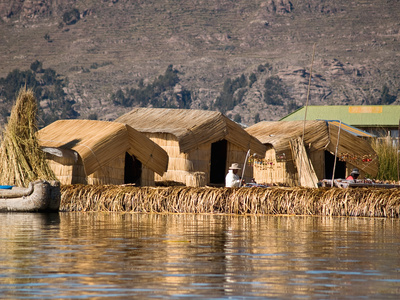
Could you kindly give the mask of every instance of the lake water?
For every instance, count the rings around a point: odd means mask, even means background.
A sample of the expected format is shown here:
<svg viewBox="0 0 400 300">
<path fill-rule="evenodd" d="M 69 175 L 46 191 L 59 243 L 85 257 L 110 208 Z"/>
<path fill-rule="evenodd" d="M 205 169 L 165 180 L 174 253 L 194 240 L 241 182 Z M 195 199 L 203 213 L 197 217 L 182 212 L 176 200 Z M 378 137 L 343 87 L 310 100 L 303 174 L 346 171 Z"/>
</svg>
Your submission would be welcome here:
<svg viewBox="0 0 400 300">
<path fill-rule="evenodd" d="M 0 294 L 2 299 L 100 299 L 104 298 L 121 299 L 289 299 L 400 299 L 400 219 L 314 217 L 304 216 L 256 216 L 127 214 L 119 213 L 69 213 L 47 214 L 0 213 Z"/>
</svg>

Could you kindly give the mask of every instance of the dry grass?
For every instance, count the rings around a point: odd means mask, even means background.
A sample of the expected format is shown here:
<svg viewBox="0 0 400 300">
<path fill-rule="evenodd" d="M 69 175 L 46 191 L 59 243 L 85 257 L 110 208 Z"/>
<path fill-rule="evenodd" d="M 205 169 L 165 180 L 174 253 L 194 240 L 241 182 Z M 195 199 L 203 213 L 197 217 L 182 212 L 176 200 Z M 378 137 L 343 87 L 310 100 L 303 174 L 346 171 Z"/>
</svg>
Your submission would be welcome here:
<svg viewBox="0 0 400 300">
<path fill-rule="evenodd" d="M 149 213 L 201 213 L 246 214 L 260 214 L 264 215 L 279 214 L 302 215 L 349 216 L 380 217 L 400 217 L 400 189 L 344 189 L 334 188 L 330 189 L 320 188 L 284 188 L 280 187 L 268 188 L 215 188 L 205 187 L 201 188 L 179 187 L 140 187 L 110 185 L 106 186 L 71 185 L 62 187 L 61 211 L 115 211 Z"/>
<path fill-rule="evenodd" d="M 54 174 L 46 162 L 45 155 L 41 150 L 36 137 L 37 127 L 37 102 L 32 90 L 27 90 L 23 87 L 19 93 L 16 103 L 12 109 L 9 121 L 2 136 L 0 152 L 0 180 L 1 184 L 5 184 L 21 186 L 27 186 L 30 182 L 38 179 L 51 180 L 57 179 Z"/>
<path fill-rule="evenodd" d="M 383 139 L 376 139 L 371 141 L 372 146 L 378 155 L 379 161 L 379 170 L 376 178 L 380 180 L 388 180 L 392 181 L 394 180 L 398 180 L 398 175 L 399 177 L 397 166 L 398 166 L 399 150 L 399 146 L 394 144 L 391 140 Z"/>
</svg>

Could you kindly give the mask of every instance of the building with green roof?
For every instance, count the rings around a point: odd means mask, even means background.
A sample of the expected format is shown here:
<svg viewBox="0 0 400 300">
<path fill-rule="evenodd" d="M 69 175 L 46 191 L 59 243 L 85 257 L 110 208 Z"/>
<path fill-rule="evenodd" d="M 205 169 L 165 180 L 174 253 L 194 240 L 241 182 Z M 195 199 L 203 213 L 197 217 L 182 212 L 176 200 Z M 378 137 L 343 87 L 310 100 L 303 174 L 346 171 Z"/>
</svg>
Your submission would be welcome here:
<svg viewBox="0 0 400 300">
<path fill-rule="evenodd" d="M 356 106 L 333 105 L 329 106 L 307 106 L 307 120 L 337 120 L 350 125 L 379 136 L 390 136 L 396 138 L 399 136 L 400 112 L 400 105 L 360 105 Z M 305 108 L 304 106 L 281 119 L 280 121 L 285 121 L 304 120 L 305 116 Z"/>
</svg>

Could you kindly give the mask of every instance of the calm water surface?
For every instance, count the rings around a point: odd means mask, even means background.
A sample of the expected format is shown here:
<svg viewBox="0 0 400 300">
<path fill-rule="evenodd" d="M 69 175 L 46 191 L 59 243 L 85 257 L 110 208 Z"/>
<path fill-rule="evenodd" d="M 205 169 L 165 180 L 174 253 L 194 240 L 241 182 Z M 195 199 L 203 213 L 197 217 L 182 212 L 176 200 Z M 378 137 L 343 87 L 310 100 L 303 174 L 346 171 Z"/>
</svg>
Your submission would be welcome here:
<svg viewBox="0 0 400 300">
<path fill-rule="evenodd" d="M 217 299 L 400 299 L 400 219 L 307 217 L 289 216 L 172 215 L 99 213 L 18 214 L 0 214 L 0 295 L 2 299 L 97 299 L 104 298 L 123 299 L 127 298 L 168 299 L 190 298 Z"/>
</svg>

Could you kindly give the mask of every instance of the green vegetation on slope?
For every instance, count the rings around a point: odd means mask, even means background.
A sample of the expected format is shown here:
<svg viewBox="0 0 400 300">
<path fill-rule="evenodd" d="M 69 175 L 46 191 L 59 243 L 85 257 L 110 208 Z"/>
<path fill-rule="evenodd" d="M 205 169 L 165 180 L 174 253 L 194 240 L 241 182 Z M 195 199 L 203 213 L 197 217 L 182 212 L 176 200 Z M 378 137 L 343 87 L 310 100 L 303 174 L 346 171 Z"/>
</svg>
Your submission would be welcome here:
<svg viewBox="0 0 400 300">
<path fill-rule="evenodd" d="M 50 68 L 43 69 L 41 62 L 36 60 L 31 65 L 31 70 L 23 70 L 16 69 L 11 72 L 4 78 L 0 78 L 0 98 L 3 100 L 0 104 L 0 118 L 5 124 L 10 114 L 11 108 L 16 97 L 22 86 L 32 90 L 37 101 L 44 104 L 39 107 L 39 127 L 45 126 L 58 119 L 68 119 L 75 118 L 80 115 L 74 110 L 73 105 L 76 101 L 68 100 L 64 91 L 65 81 L 56 71 Z"/>
<path fill-rule="evenodd" d="M 157 108 L 178 108 L 189 109 L 192 101 L 191 92 L 185 89 L 180 89 L 179 91 L 175 91 L 174 89 L 180 81 L 178 74 L 179 72 L 170 65 L 169 64 L 164 74 L 155 79 L 152 84 L 144 85 L 142 78 L 139 82 L 139 88 L 127 88 L 125 92 L 120 89 L 110 97 L 115 105 L 121 105 L 125 107 L 137 106 L 144 107 L 151 105 Z M 165 93 L 169 94 L 169 97 L 165 97 Z"/>
</svg>

